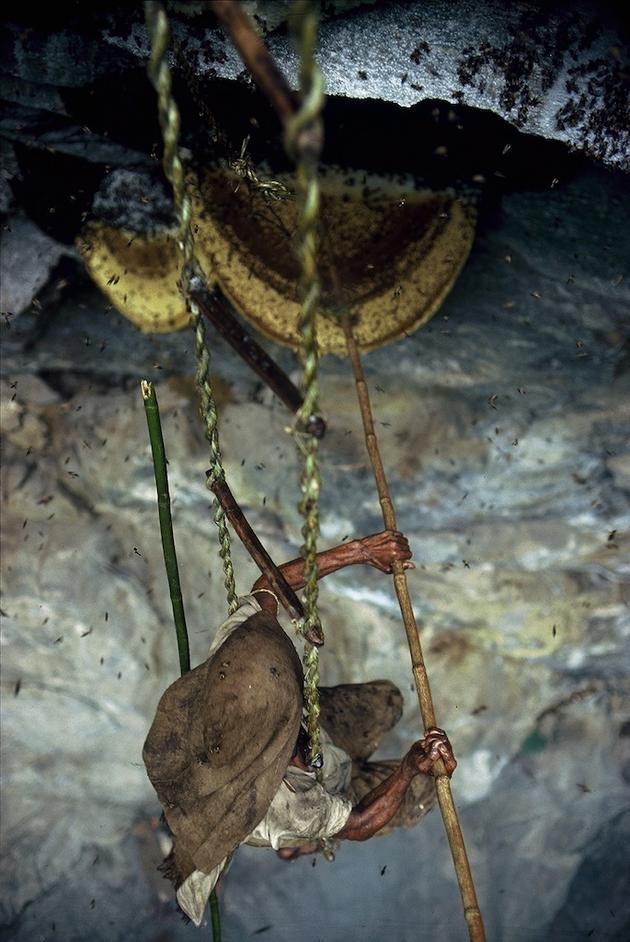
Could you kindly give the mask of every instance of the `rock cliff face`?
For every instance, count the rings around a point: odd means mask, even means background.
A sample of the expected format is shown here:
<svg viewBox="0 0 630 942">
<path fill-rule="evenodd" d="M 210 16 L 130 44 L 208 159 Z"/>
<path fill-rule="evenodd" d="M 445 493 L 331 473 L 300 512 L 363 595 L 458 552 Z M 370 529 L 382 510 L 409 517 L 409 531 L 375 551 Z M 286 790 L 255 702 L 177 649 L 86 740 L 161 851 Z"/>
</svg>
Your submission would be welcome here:
<svg viewBox="0 0 630 942">
<path fill-rule="evenodd" d="M 441 721 L 453 736 L 460 762 L 455 785 L 490 930 L 495 938 L 532 939 L 594 929 L 611 940 L 628 910 L 617 883 L 630 764 L 627 705 L 628 565 L 628 375 L 623 343 L 629 301 L 621 241 L 627 196 L 625 181 L 592 169 L 554 192 L 513 194 L 481 235 L 466 270 L 441 313 L 424 331 L 366 357 L 381 443 L 402 527 L 411 539 L 417 566 L 410 579 Z M 159 543 L 151 471 L 137 380 L 147 374 L 156 380 L 163 410 L 177 535 L 194 657 L 200 660 L 225 609 L 203 474 L 207 458 L 195 408 L 189 335 L 141 336 L 87 286 L 5 328 L 4 633 L 5 917 L 19 940 L 52 923 L 68 938 L 156 937 L 157 925 L 146 822 L 159 811 L 140 761 L 140 747 L 158 697 L 177 670 Z M 297 930 L 314 939 L 325 929 L 340 938 L 361 924 L 368 939 L 388 930 L 409 939 L 420 912 L 452 939 L 461 937 L 459 915 L 439 915 L 457 899 L 437 816 L 415 832 L 343 849 L 335 865 L 280 865 L 268 854 L 244 850 L 225 884 L 226 927 L 237 936 L 273 922 L 277 939 Z M 283 410 L 222 344 L 212 339 L 228 478 L 264 542 L 279 561 L 296 554 L 299 543 L 296 464 Z M 407 709 L 390 754 L 417 735 L 418 723 L 404 638 L 387 578 L 358 568 L 329 578 L 321 593 L 328 638 L 322 668 L 326 683 L 389 676 L 406 692 Z M 323 546 L 381 527 L 347 362 L 329 357 L 322 362 L 323 399 L 330 426 L 323 447 Z M 611 877 L 588 913 L 575 904 L 604 857 Z M 256 574 L 238 545 L 234 547 L 239 589 L 246 591 Z M 297 915 L 290 901 L 308 879 L 309 891 Z M 277 347 L 278 358 L 290 366 L 290 354 Z"/>
<path fill-rule="evenodd" d="M 430 99 L 494 112 L 519 129 L 565 143 L 615 167 L 628 167 L 628 37 L 623 5 L 613 0 L 542 3 L 461 0 L 456 6 L 446 0 L 382 2 L 334 2 L 326 3 L 320 34 L 320 56 L 328 93 L 341 98 L 386 101 L 408 108 Z M 63 0 L 45 12 L 27 2 L 12 16 L 2 42 L 3 71 L 6 76 L 5 95 L 27 107 L 52 106 L 60 115 L 67 106 L 67 92 L 144 64 L 149 48 L 140 8 L 98 0 L 87 9 L 69 0 Z M 179 52 L 179 66 L 200 80 L 223 79 L 247 85 L 250 81 L 241 60 L 203 3 L 167 3 Z M 265 34 L 271 50 L 293 86 L 297 88 L 298 61 L 286 31 L 287 4 L 262 0 L 245 4 Z M 15 87 L 15 79 L 31 84 L 29 97 Z"/>
<path fill-rule="evenodd" d="M 630 185 L 618 171 L 570 161 L 559 182 L 519 179 L 484 213 L 469 262 L 439 314 L 421 331 L 364 358 L 378 432 L 401 528 L 410 538 L 417 567 L 409 576 L 440 722 L 450 734 L 460 763 L 453 784 L 490 939 L 523 942 L 588 937 L 621 941 L 630 929 L 627 885 L 630 736 L 628 636 L 630 632 L 630 438 L 627 239 Z M 153 480 L 138 380 L 155 380 L 163 414 L 176 533 L 194 664 L 201 660 L 226 609 L 205 477 L 207 454 L 196 410 L 192 346 L 189 334 L 142 335 L 111 308 L 82 274 L 63 231 L 50 225 L 45 237 L 26 214 L 34 189 L 25 176 L 8 202 L 15 295 L 3 318 L 3 831 L 2 921 L 7 939 L 176 939 L 189 937 L 155 868 L 161 856 L 157 802 L 142 765 L 140 750 L 160 694 L 177 674 L 177 656 L 162 565 Z M 450 857 L 436 811 L 417 830 L 342 848 L 335 863 L 281 863 L 271 852 L 242 848 L 220 892 L 226 940 L 266 931 L 272 939 L 417 939 L 419 933 L 448 942 L 466 937 Z M 297 465 L 286 412 L 217 336 L 210 334 L 226 473 L 254 528 L 277 562 L 296 556 L 300 542 Z M 388 676 L 405 693 L 406 713 L 382 754 L 399 755 L 420 730 L 405 639 L 388 578 L 355 567 L 322 582 L 321 611 L 328 637 L 321 664 L 325 684 Z M 381 528 L 348 362 L 329 356 L 321 364 L 322 401 L 329 425 L 322 447 L 322 547 Z M 233 548 L 239 591 L 247 591 L 257 574 L 238 543 Z M 289 371 L 297 369 L 290 351 L 269 343 L 268 348 Z"/>
</svg>

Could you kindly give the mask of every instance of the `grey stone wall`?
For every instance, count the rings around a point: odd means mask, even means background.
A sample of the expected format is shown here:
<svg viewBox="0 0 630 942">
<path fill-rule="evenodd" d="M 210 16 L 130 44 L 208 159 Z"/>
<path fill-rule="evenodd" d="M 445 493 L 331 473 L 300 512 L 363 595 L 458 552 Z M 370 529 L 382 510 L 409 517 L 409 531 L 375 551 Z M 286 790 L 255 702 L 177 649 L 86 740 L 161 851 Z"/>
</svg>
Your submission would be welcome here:
<svg viewBox="0 0 630 942">
<path fill-rule="evenodd" d="M 630 419 L 628 384 L 627 179 L 591 167 L 552 191 L 512 193 L 480 233 L 469 263 L 439 315 L 423 331 L 365 357 L 385 462 L 402 529 L 409 535 L 417 567 L 409 576 L 440 721 L 450 732 L 460 764 L 453 782 L 488 930 L 495 940 L 622 939 L 628 926 L 627 821 L 630 745 L 628 704 Z M 138 380 L 155 378 L 163 412 L 178 545 L 194 662 L 201 659 L 226 609 L 204 478 L 207 459 L 195 404 L 190 336 L 141 336 L 81 280 L 61 298 L 3 323 L 3 831 L 2 920 L 6 939 L 177 939 L 195 932 L 181 923 L 154 868 L 161 855 L 157 803 L 139 756 L 159 694 L 178 672 Z M 270 939 L 427 938 L 454 940 L 466 937 L 450 860 L 437 812 L 415 831 L 342 848 L 335 863 L 280 863 L 271 852 L 241 849 L 221 891 L 225 939 L 242 939 L 264 930 Z M 212 337 L 222 441 L 230 483 L 265 545 L 279 562 L 295 555 L 300 545 L 296 462 L 284 410 L 217 338 Z M 357 568 L 330 577 L 322 586 L 321 609 L 328 638 L 322 661 L 325 683 L 389 676 L 405 691 L 406 714 L 383 752 L 396 756 L 420 732 L 404 635 L 388 578 Z M 323 402 L 330 428 L 323 445 L 322 547 L 381 527 L 347 361 L 328 357 L 322 363 Z M 246 592 L 257 573 L 237 544 L 234 553 L 239 589 Z M 292 369 L 291 354 L 272 346 L 280 361 Z"/>
</svg>

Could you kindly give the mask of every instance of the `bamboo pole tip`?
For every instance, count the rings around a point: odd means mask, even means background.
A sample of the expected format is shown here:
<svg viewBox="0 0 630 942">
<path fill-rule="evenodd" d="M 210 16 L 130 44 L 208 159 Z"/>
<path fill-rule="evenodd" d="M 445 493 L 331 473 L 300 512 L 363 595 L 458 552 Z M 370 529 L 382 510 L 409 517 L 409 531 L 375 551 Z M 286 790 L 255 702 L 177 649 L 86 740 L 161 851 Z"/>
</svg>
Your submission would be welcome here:
<svg viewBox="0 0 630 942">
<path fill-rule="evenodd" d="M 143 378 L 140 383 L 141 392 L 142 396 L 145 401 L 151 398 L 153 394 L 153 383 Z"/>
</svg>

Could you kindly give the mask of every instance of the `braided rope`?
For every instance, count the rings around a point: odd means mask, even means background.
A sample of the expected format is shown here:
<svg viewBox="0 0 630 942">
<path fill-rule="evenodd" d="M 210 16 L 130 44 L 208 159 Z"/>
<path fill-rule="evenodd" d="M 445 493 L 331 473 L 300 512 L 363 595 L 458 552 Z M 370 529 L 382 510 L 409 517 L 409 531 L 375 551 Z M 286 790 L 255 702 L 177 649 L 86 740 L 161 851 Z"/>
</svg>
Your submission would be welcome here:
<svg viewBox="0 0 630 942">
<path fill-rule="evenodd" d="M 158 115 L 164 143 L 163 169 L 172 187 L 178 224 L 177 243 L 182 255 L 182 277 L 180 285 L 190 312 L 194 331 L 194 347 L 197 364 L 196 381 L 200 399 L 200 411 L 210 452 L 210 469 L 207 482 L 208 486 L 225 477 L 219 444 L 217 411 L 210 376 L 210 354 L 206 338 L 205 326 L 198 306 L 185 293 L 185 286 L 192 274 L 204 277 L 195 255 L 191 218 L 192 214 L 191 201 L 186 188 L 184 167 L 179 155 L 180 116 L 172 91 L 171 77 L 166 55 L 170 39 L 168 20 L 162 4 L 156 0 L 145 0 L 145 16 L 151 42 L 151 52 L 147 70 L 158 97 Z M 213 501 L 213 517 L 219 533 L 219 554 L 223 562 L 224 580 L 230 614 L 237 608 L 237 598 L 230 546 L 230 537 L 223 509 L 215 497 Z"/>
<path fill-rule="evenodd" d="M 314 58 L 318 21 L 314 3 L 301 1 L 294 4 L 292 12 L 292 25 L 301 55 L 300 77 L 301 107 L 285 127 L 285 148 L 297 163 L 296 187 L 300 206 L 300 216 L 298 226 L 298 252 L 301 264 L 300 293 L 302 301 L 298 324 L 300 339 L 300 353 L 303 369 L 303 404 L 296 417 L 295 435 L 303 461 L 300 485 L 302 493 L 299 509 L 304 519 L 302 530 L 305 584 L 304 593 L 304 631 L 320 625 L 317 609 L 318 590 L 316 553 L 319 530 L 319 510 L 320 478 L 318 460 L 319 439 L 306 430 L 319 413 L 318 360 L 316 317 L 320 294 L 317 264 L 318 226 L 320 199 L 317 166 L 322 140 L 321 112 L 324 98 L 322 76 Z M 320 754 L 319 703 L 319 657 L 317 648 L 306 641 L 304 653 L 304 694 L 312 762 Z"/>
</svg>

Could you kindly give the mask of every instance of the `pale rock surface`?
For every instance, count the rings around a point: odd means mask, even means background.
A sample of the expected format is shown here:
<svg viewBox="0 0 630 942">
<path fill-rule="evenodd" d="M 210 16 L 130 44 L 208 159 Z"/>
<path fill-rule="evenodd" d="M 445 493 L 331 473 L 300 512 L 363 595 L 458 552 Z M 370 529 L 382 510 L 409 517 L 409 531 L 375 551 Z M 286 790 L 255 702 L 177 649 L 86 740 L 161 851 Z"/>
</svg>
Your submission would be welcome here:
<svg viewBox="0 0 630 942">
<path fill-rule="evenodd" d="M 506 197 L 501 214 L 481 232 L 467 268 L 442 311 L 426 329 L 365 359 L 383 454 L 401 526 L 411 540 L 417 567 L 409 576 L 438 714 L 453 739 L 460 764 L 453 783 L 490 939 L 508 942 L 625 938 L 629 923 L 627 815 L 630 766 L 628 647 L 630 623 L 628 362 L 623 353 L 630 296 L 621 234 L 628 216 L 627 182 L 592 170 L 557 190 Z M 158 382 L 193 663 L 200 661 L 226 609 L 204 475 L 209 458 L 196 414 L 190 336 L 142 337 L 90 289 L 78 289 L 52 313 L 47 333 L 29 349 L 34 327 L 28 312 L 5 332 L 3 511 L 3 833 L 2 920 L 7 940 L 191 939 L 196 931 L 181 922 L 155 867 L 163 852 L 155 828 L 159 808 L 141 763 L 141 746 L 160 694 L 179 672 L 157 525 L 156 505 L 139 382 L 147 374 Z M 435 812 L 415 831 L 342 848 L 334 864 L 306 859 L 287 865 L 268 852 L 242 848 L 221 890 L 225 942 L 262 934 L 273 940 L 418 939 L 460 940 L 466 935 L 440 817 Z M 286 412 L 219 341 L 212 341 L 227 476 L 258 534 L 278 562 L 296 555 L 300 543 L 296 461 Z M 420 730 L 406 644 L 390 583 L 379 573 L 356 568 L 332 576 L 322 585 L 321 610 L 327 634 L 321 672 L 326 683 L 388 677 L 400 685 L 406 697 L 405 718 L 382 752 L 398 755 Z M 322 396 L 330 430 L 323 444 L 322 546 L 381 528 L 347 362 L 330 357 L 322 362 Z M 247 591 L 257 573 L 239 545 L 233 545 L 239 591 Z M 291 354 L 275 348 L 280 361 L 292 369 Z"/>
<path fill-rule="evenodd" d="M 9 225 L 3 227 L 2 238 L 0 246 L 0 311 L 11 316 L 18 315 L 29 306 L 32 300 L 46 283 L 53 268 L 63 255 L 73 254 L 73 250 L 59 243 L 43 232 L 32 222 L 25 217 L 15 216 Z"/>
</svg>

